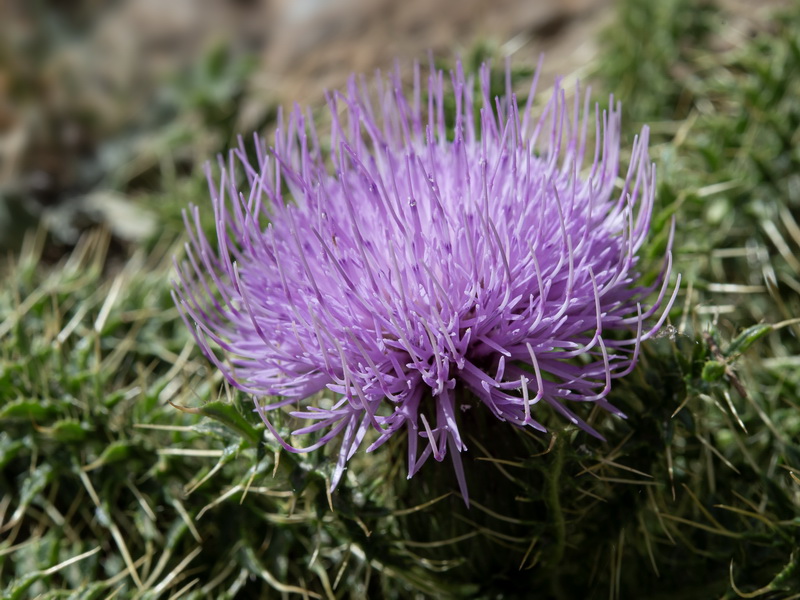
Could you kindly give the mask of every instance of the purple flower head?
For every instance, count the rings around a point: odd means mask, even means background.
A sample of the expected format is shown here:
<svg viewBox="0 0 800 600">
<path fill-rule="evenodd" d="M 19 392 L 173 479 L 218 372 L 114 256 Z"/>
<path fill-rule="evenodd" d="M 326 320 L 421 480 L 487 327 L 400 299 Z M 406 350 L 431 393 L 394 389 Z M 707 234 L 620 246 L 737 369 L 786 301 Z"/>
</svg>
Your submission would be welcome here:
<svg viewBox="0 0 800 600">
<path fill-rule="evenodd" d="M 655 170 L 647 155 L 648 129 L 634 140 L 629 169 L 622 180 L 619 171 L 620 105 L 590 109 L 588 93 L 569 102 L 558 83 L 538 119 L 531 111 L 539 68 L 521 112 L 508 82 L 505 98 L 490 98 L 488 67 L 482 67 L 476 82 L 459 66 L 448 76 L 432 69 L 424 89 L 418 67 L 410 95 L 405 94 L 398 74 L 377 80 L 371 89 L 362 79 L 350 78 L 346 93 L 329 95 L 330 128 L 319 137 L 311 116 L 296 106 L 285 123 L 280 117 L 273 147 L 256 138 L 256 162 L 249 160 L 242 143 L 220 162 L 219 180 L 208 174 L 216 220 L 216 247 L 203 235 L 197 206 L 184 216 L 191 240 L 175 286 L 175 301 L 204 353 L 236 388 L 254 396 L 257 410 L 273 435 L 289 452 L 307 452 L 331 442 L 339 444 L 332 489 L 370 430 L 375 430 L 368 453 L 399 432 L 407 436 L 409 478 L 431 457 L 441 462 L 449 453 L 465 501 L 468 491 L 460 454 L 468 449 L 459 430 L 460 412 L 478 399 L 482 416 L 546 431 L 533 417 L 541 401 L 596 438 L 602 436 L 572 411 L 573 403 L 592 403 L 619 417 L 625 416 L 606 400 L 613 380 L 633 370 L 642 341 L 654 335 L 667 316 L 665 308 L 652 328 L 643 325 L 663 305 L 672 263 L 668 249 L 655 303 L 647 308 L 641 304 L 654 289 L 638 283 L 637 254 L 649 230 L 655 191 Z M 284 406 L 304 424 L 291 435 L 317 434 L 309 447 L 294 448 L 275 431 L 269 415 Z M 445 102 L 455 106 L 454 126 L 447 126 Z"/>
</svg>

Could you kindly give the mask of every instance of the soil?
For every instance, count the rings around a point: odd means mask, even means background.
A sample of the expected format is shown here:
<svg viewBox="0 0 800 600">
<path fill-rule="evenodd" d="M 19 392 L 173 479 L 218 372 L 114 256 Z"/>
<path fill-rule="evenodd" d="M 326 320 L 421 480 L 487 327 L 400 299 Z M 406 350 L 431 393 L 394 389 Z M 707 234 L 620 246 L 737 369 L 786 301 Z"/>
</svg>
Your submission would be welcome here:
<svg viewBox="0 0 800 600">
<path fill-rule="evenodd" d="M 552 0 L 548 2 L 523 0 L 440 0 L 436 2 L 417 0 L 398 2 L 394 0 L 338 0 L 326 3 L 313 0 L 304 0 L 303 5 L 325 5 L 324 10 L 311 10 L 279 27 L 265 51 L 265 69 L 261 79 L 264 89 L 282 102 L 317 97 L 324 88 L 333 89 L 340 87 L 350 72 L 370 73 L 377 69 L 391 69 L 396 58 L 401 62 L 426 61 L 429 52 L 435 56 L 448 59 L 459 53 L 466 53 L 477 42 L 487 43 L 498 49 L 501 56 L 510 56 L 516 63 L 535 64 L 540 53 L 545 53 L 544 73 L 546 81 L 556 74 L 568 75 L 586 66 L 597 54 L 597 33 L 613 19 L 612 0 Z"/>
</svg>

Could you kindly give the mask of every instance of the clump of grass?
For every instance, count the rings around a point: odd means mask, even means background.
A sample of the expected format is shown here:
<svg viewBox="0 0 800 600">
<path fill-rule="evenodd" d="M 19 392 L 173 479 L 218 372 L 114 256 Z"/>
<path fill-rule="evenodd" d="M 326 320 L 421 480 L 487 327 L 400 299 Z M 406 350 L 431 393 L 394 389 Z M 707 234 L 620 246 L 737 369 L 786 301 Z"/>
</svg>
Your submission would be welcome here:
<svg viewBox="0 0 800 600">
<path fill-rule="evenodd" d="M 712 2 L 704 0 L 667 0 L 657 3 L 623 0 L 618 3 L 617 20 L 604 34 L 605 50 L 602 60 L 601 74 L 617 96 L 625 101 L 626 117 L 640 123 L 685 118 L 694 100 L 692 75 L 698 51 L 706 45 L 715 23 L 716 11 Z"/>
<path fill-rule="evenodd" d="M 670 483 L 679 482 L 673 502 L 665 495 L 658 509 L 666 523 L 660 530 L 688 554 L 665 563 L 679 567 L 681 578 L 706 582 L 714 594 L 732 597 L 749 592 L 755 597 L 781 597 L 800 588 L 797 571 L 798 486 L 794 473 L 799 467 L 798 427 L 800 343 L 797 317 L 800 313 L 800 265 L 795 257 L 800 251 L 797 223 L 798 199 L 796 195 L 798 102 L 800 87 L 790 74 L 800 67 L 796 29 L 800 21 L 800 12 L 796 8 L 775 19 L 748 45 L 718 52 L 706 50 L 720 31 L 708 30 L 700 45 L 692 32 L 676 34 L 657 83 L 644 74 L 637 90 L 622 99 L 670 119 L 656 125 L 656 133 L 663 142 L 654 149 L 660 168 L 660 195 L 666 214 L 678 214 L 677 268 L 685 274 L 688 283 L 675 356 L 684 380 L 679 412 L 669 422 Z M 630 36 L 615 36 L 605 74 L 613 83 L 628 76 L 620 67 L 634 59 L 630 47 L 646 43 L 633 29 Z M 655 9 L 628 2 L 621 4 L 623 14 Z"/>
<path fill-rule="evenodd" d="M 221 377 L 198 357 L 170 297 L 172 242 L 137 252 L 123 262 L 109 255 L 110 234 L 98 230 L 87 234 L 65 260 L 48 267 L 40 263 L 46 235 L 29 237 L 19 256 L 3 267 L 5 285 L 0 293 L 0 424 L 0 534 L 0 587 L 7 598 L 44 597 L 231 598 L 242 594 L 263 597 L 277 592 L 331 598 L 345 591 L 361 597 L 400 598 L 416 589 L 438 596 L 468 595 L 474 586 L 430 577 L 426 567 L 410 559 L 398 523 L 405 518 L 387 487 L 386 462 L 364 466 L 373 483 L 351 481 L 329 497 L 325 455 L 298 456 L 285 453 L 267 437 L 247 398 L 224 387 Z"/>
<path fill-rule="evenodd" d="M 0 481 L 3 492 L 0 502 L 0 587 L 5 598 L 62 597 L 71 593 L 87 597 L 177 597 L 191 592 L 195 597 L 232 597 L 242 590 L 260 596 L 267 589 L 294 590 L 316 578 L 328 583 L 323 569 L 292 560 L 297 551 L 303 556 L 315 537 L 327 537 L 328 519 L 306 489 L 317 479 L 311 464 L 285 456 L 279 463 L 273 449 L 261 442 L 262 428 L 241 405 L 242 398 L 220 399 L 220 378 L 194 359 L 193 347 L 169 296 L 170 246 L 161 245 L 148 254 L 140 251 L 118 266 L 106 260 L 110 236 L 97 231 L 86 236 L 66 259 L 51 269 L 39 265 L 44 237 L 30 238 L 21 255 L 6 268 L 0 300 L 0 395 L 4 399 L 0 411 Z M 343 552 L 337 545 L 319 549 L 318 566 Z M 203 406 L 198 410 L 182 412 L 170 406 Z"/>
</svg>

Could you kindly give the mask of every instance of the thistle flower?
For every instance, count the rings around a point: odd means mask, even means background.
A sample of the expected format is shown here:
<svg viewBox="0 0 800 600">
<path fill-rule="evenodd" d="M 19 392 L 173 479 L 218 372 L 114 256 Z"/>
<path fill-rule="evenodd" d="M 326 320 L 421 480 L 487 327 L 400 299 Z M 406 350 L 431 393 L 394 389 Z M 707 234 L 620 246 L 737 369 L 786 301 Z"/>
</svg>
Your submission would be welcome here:
<svg viewBox="0 0 800 600">
<path fill-rule="evenodd" d="M 204 354 L 235 388 L 253 396 L 256 410 L 279 443 L 290 452 L 307 452 L 332 442 L 340 444 L 331 489 L 371 428 L 376 433 L 367 453 L 402 431 L 407 437 L 409 479 L 431 456 L 441 462 L 449 453 L 465 502 L 468 490 L 460 454 L 468 449 L 459 430 L 460 413 L 477 399 L 482 416 L 545 432 L 534 416 L 541 401 L 593 436 L 603 437 L 572 410 L 575 403 L 592 403 L 621 418 L 625 415 L 606 400 L 613 380 L 633 370 L 641 342 L 654 335 L 666 318 L 666 307 L 653 327 L 643 325 L 663 305 L 671 268 L 669 247 L 658 285 L 646 288 L 638 282 L 637 255 L 649 230 L 655 191 L 655 169 L 648 157 L 648 129 L 635 139 L 625 180 L 619 180 L 620 106 L 590 110 L 588 92 L 569 103 L 559 83 L 537 119 L 531 110 L 539 71 L 521 113 L 507 74 L 506 98 L 490 98 L 490 70 L 484 65 L 477 78 L 479 102 L 474 102 L 476 82 L 458 64 L 446 86 L 444 72 L 432 70 L 423 91 L 419 67 L 414 70 L 413 92 L 405 96 L 398 72 L 386 79 L 378 75 L 371 91 L 364 78 L 350 78 L 346 93 L 329 94 L 330 126 L 324 137 L 317 134 L 312 117 L 295 106 L 285 123 L 280 116 L 272 148 L 256 137 L 254 162 L 242 143 L 219 161 L 219 181 L 207 170 L 216 223 L 216 249 L 204 235 L 196 205 L 184 216 L 190 238 L 172 295 Z M 270 416 L 285 406 L 303 423 L 291 436 L 315 435 L 308 448 L 293 447 L 277 433 Z M 593 159 L 586 167 L 587 127 L 594 125 Z M 652 307 L 641 306 L 656 286 L 661 290 Z M 445 103 L 456 106 L 449 125 Z"/>
</svg>

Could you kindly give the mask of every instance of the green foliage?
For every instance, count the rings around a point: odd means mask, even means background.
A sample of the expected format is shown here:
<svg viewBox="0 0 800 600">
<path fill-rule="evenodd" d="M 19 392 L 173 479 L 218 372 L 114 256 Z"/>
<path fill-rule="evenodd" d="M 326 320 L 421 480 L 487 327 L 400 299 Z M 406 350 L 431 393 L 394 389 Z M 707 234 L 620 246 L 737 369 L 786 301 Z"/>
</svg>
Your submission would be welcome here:
<svg viewBox="0 0 800 600">
<path fill-rule="evenodd" d="M 316 474 L 316 464 L 294 457 L 280 460 L 278 451 L 262 440 L 263 426 L 239 397 L 217 400 L 220 377 L 190 358 L 194 346 L 170 299 L 168 245 L 146 255 L 141 252 L 115 268 L 107 259 L 109 237 L 101 232 L 86 237 L 66 260 L 50 269 L 40 265 L 43 236 L 30 241 L 20 257 L 6 269 L 0 300 L 0 366 L 0 427 L 0 532 L 0 588 L 6 598 L 118 595 L 154 598 L 183 589 L 197 597 L 232 597 L 239 591 L 260 595 L 283 586 L 282 581 L 302 582 L 306 578 L 303 557 L 316 535 L 329 539 L 340 523 L 324 517 L 324 482 Z M 320 565 L 340 557 L 344 549 L 335 546 L 318 551 Z M 200 407 L 178 411 L 169 404 Z"/>
<path fill-rule="evenodd" d="M 605 33 L 606 48 L 600 69 L 608 87 L 625 105 L 625 117 L 642 123 L 663 119 L 684 118 L 692 101 L 692 79 L 687 75 L 701 49 L 707 42 L 716 14 L 712 3 L 705 0 L 666 0 L 658 2 L 643 2 L 639 0 L 619 0 L 618 5 L 618 22 Z"/>
<path fill-rule="evenodd" d="M 776 18 L 751 43 L 712 54 L 707 48 L 724 46 L 713 38 L 730 33 L 713 28 L 698 32 L 681 27 L 688 21 L 710 24 L 708 10 L 700 3 L 684 2 L 657 4 L 622 2 L 622 23 L 649 13 L 652 20 L 669 7 L 673 12 L 666 27 L 650 27 L 646 36 L 629 28 L 629 36 L 613 35 L 611 59 L 603 65 L 604 73 L 626 93 L 625 79 L 636 83 L 637 91 L 624 98 L 639 118 L 680 119 L 655 126 L 655 159 L 660 169 L 660 201 L 678 216 L 676 265 L 688 282 L 680 329 L 694 336 L 694 349 L 687 348 L 688 341 L 678 336 L 675 357 L 683 375 L 685 390 L 679 394 L 681 408 L 669 421 L 668 455 L 675 498 L 657 495 L 661 523 L 651 531 L 684 552 L 659 562 L 659 543 L 655 547 L 655 563 L 674 589 L 672 597 L 731 597 L 750 592 L 756 597 L 786 597 L 800 589 L 796 568 L 797 555 L 798 483 L 793 471 L 800 465 L 798 415 L 800 404 L 800 348 L 796 318 L 800 311 L 800 232 L 796 226 L 797 110 L 800 87 L 791 73 L 800 68 L 796 33 L 800 20 L 798 8 Z M 646 37 L 672 30 L 671 44 L 651 44 Z M 634 69 L 634 47 L 640 48 L 645 63 Z M 633 376 L 614 391 L 623 395 Z M 650 57 L 647 52 L 658 52 L 662 58 Z"/>
<path fill-rule="evenodd" d="M 629 136 L 644 121 L 653 121 L 661 212 L 655 216 L 644 268 L 654 280 L 673 215 L 678 219 L 674 259 L 686 282 L 666 335 L 644 343 L 639 369 L 616 383 L 609 400 L 629 416 L 624 421 L 587 407 L 586 417 L 607 439 L 601 443 L 536 408 L 552 432 L 542 437 L 485 418 L 478 406 L 459 415 L 469 451 L 464 458 L 473 503 L 465 507 L 450 466 L 430 464 L 408 482 L 403 439 L 393 440 L 371 455 L 356 455 L 336 493 L 327 494 L 332 458 L 324 450 L 299 455 L 283 452 L 253 413 L 250 399 L 228 388 L 197 351 L 171 300 L 169 280 L 182 208 L 207 196 L 197 165 L 230 142 L 250 65 L 217 49 L 173 85 L 149 126 L 153 128 L 130 171 L 109 169 L 108 182 L 158 213 L 162 229 L 143 247 L 128 253 L 101 231 L 90 232 L 61 262 L 53 265 L 43 237 L 29 237 L 23 250 L 3 267 L 0 294 L 0 591 L 7 598 L 219 598 L 252 597 L 369 598 L 736 598 L 796 598 L 800 585 L 800 368 L 800 247 L 797 133 L 800 123 L 799 11 L 795 9 L 745 46 L 712 53 L 720 21 L 709 4 L 682 0 L 650 3 L 624 0 L 609 36 L 600 75 L 624 102 Z M 482 45 L 466 58 L 470 71 L 494 51 Z M 494 74 L 492 90 L 503 94 L 505 78 Z M 276 417 L 276 426 L 287 436 L 291 424 Z"/>
</svg>

